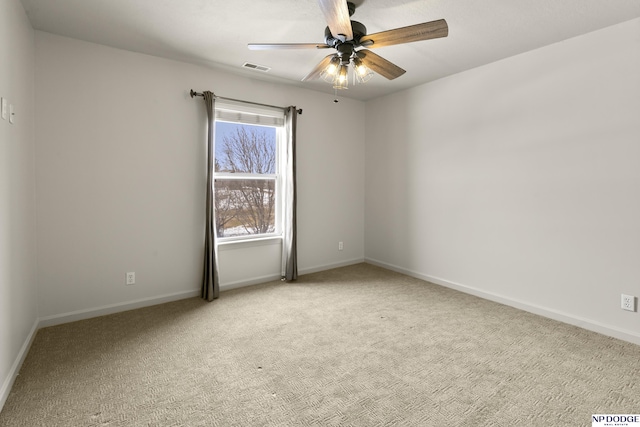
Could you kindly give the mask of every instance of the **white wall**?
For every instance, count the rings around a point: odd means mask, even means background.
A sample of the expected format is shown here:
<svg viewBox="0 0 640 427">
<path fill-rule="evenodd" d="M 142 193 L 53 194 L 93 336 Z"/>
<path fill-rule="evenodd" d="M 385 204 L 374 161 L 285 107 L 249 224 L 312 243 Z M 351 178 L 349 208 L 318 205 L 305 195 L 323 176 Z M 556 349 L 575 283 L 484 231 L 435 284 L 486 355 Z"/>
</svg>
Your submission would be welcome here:
<svg viewBox="0 0 640 427">
<path fill-rule="evenodd" d="M 205 114 L 202 98 L 190 99 L 189 90 L 213 90 L 217 95 L 276 105 L 295 105 L 304 110 L 298 121 L 299 268 L 301 273 L 364 260 L 364 103 L 345 99 L 336 106 L 330 95 L 236 76 L 220 71 L 101 46 L 36 31 L 37 146 L 38 254 L 39 311 L 42 319 L 69 318 L 69 314 L 104 307 L 119 307 L 135 301 L 155 301 L 164 296 L 171 298 L 196 294 L 200 289 L 204 224 Z M 251 248 L 236 246 L 219 251 L 222 289 L 280 275 L 279 245 L 264 245 Z M 126 271 L 136 271 L 136 286 L 124 286 L 124 276 Z M 353 121 L 333 122 L 336 115 L 348 113 Z M 346 242 L 344 251 L 337 251 L 338 240 Z"/>
<path fill-rule="evenodd" d="M 34 35 L 20 2 L 16 0 L 2 0 L 0 4 L 0 96 L 14 106 L 16 114 L 14 124 L 0 118 L 0 408 L 2 408 L 36 325 L 37 317 L 36 269 L 34 140 L 33 133 L 34 111 L 33 103 Z"/>
<path fill-rule="evenodd" d="M 640 22 L 638 19 L 472 70 L 367 103 L 365 242 L 365 259 L 419 277 L 640 343 L 640 314 L 620 310 L 620 293 L 640 294 Z"/>
</svg>

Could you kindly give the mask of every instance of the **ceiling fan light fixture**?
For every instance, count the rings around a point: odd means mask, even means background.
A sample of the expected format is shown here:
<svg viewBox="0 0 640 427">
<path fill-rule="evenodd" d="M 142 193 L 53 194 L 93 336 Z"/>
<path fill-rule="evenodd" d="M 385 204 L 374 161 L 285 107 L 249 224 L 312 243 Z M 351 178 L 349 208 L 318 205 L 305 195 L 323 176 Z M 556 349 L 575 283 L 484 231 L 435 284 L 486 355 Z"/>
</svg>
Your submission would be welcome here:
<svg viewBox="0 0 640 427">
<path fill-rule="evenodd" d="M 364 64 L 364 63 L 355 53 L 350 57 L 345 58 L 339 54 L 333 57 L 325 68 L 320 74 L 320 77 L 327 82 L 332 84 L 334 89 L 348 89 L 349 80 L 352 79 L 353 84 L 363 84 L 370 80 L 374 74 L 372 70 Z M 351 70 L 348 66 L 352 65 Z"/>
<path fill-rule="evenodd" d="M 360 84 L 365 83 L 370 80 L 373 75 L 373 71 L 368 68 L 362 61 L 361 59 L 354 55 L 352 59 L 354 71 L 354 84 L 358 83 Z"/>
<path fill-rule="evenodd" d="M 339 66 L 338 74 L 337 73 L 333 82 L 333 89 L 348 89 L 348 65 L 343 64 Z"/>
<path fill-rule="evenodd" d="M 329 83 L 333 83 L 336 79 L 340 65 L 340 56 L 334 56 L 331 60 L 327 66 L 320 75 L 321 78 Z"/>
</svg>

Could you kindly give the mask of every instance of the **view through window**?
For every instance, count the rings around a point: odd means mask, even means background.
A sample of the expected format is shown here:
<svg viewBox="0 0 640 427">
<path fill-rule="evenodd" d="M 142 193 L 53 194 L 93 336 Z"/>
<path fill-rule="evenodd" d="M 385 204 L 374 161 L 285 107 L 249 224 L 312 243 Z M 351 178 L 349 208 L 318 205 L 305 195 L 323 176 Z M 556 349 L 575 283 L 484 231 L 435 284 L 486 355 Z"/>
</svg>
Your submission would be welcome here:
<svg viewBox="0 0 640 427">
<path fill-rule="evenodd" d="M 215 129 L 215 171 L 214 175 L 215 209 L 217 233 L 218 238 L 251 238 L 280 233 L 279 220 L 279 195 L 280 179 L 279 142 L 282 126 L 269 126 L 221 120 L 216 120 Z"/>
</svg>

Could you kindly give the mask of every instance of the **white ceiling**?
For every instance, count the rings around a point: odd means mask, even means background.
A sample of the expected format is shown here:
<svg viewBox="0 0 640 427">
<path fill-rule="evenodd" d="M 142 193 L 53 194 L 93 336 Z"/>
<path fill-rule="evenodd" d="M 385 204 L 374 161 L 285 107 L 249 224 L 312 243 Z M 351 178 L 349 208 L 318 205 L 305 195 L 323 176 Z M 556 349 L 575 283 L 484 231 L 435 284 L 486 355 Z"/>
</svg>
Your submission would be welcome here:
<svg viewBox="0 0 640 427">
<path fill-rule="evenodd" d="M 303 50 L 249 51 L 247 43 L 323 43 L 325 21 L 316 0 L 54 0 L 21 0 L 34 29 L 132 51 L 225 69 L 259 79 L 275 80 L 332 93 L 331 85 L 323 81 L 299 82 L 330 50 Z M 401 90 L 628 20 L 640 17 L 640 0 L 356 0 L 357 10 L 352 18 L 366 25 L 369 34 L 381 31 L 444 18 L 449 24 L 449 37 L 381 48 L 374 51 L 406 70 L 406 74 L 390 82 L 377 75 L 366 84 L 343 91 L 339 95 L 364 100 Z M 240 67 L 246 62 L 272 67 L 268 73 L 247 70 Z"/>
</svg>

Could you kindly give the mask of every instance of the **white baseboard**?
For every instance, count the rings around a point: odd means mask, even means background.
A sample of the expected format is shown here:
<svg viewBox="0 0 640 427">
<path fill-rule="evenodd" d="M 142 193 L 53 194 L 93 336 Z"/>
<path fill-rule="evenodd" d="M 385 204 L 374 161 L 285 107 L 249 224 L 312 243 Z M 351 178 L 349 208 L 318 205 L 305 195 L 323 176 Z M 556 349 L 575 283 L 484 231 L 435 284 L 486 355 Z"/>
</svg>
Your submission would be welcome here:
<svg viewBox="0 0 640 427">
<path fill-rule="evenodd" d="M 220 291 L 225 291 L 260 284 L 282 279 L 280 274 L 275 275 L 267 275 L 247 280 L 243 280 L 222 284 L 220 286 Z M 301 269 L 299 271 L 299 275 L 304 275 L 336 268 L 338 268 L 365 262 L 363 257 L 362 258 L 354 259 L 340 262 Z"/>
<path fill-rule="evenodd" d="M 135 309 L 155 305 L 179 300 L 199 296 L 201 291 L 186 291 L 177 293 L 164 295 L 108 305 L 55 315 L 42 317 L 39 320 L 38 328 L 52 326 L 91 318 Z"/>
<path fill-rule="evenodd" d="M 608 336 L 636 344 L 640 345 L 640 334 L 608 325 L 589 319 L 584 318 L 522 301 L 485 291 L 469 286 L 450 281 L 440 278 L 420 273 L 391 264 L 370 258 L 365 258 L 365 262 L 432 283 L 485 299 L 503 304 L 535 314 L 595 332 Z"/>
<path fill-rule="evenodd" d="M 311 267 L 306 268 L 299 270 L 299 274 L 302 275 L 309 274 L 336 268 L 344 267 L 361 263 L 365 262 L 365 258 L 358 258 L 335 263 L 327 264 Z"/>
<path fill-rule="evenodd" d="M 247 280 L 241 280 L 224 284 L 220 284 L 220 291 L 225 291 L 255 285 L 270 282 L 276 280 L 280 280 L 281 276 L 280 274 L 270 275 L 262 276 L 255 278 Z"/>
<path fill-rule="evenodd" d="M 36 319 L 19 352 L 0 390 L 0 411 L 1 411 L 10 393 L 12 387 L 18 375 L 22 365 L 29 351 L 38 329 L 39 320 Z"/>
<path fill-rule="evenodd" d="M 115 313 L 169 302 L 199 296 L 201 291 L 197 291 L 189 291 L 153 297 L 98 307 L 79 310 L 72 312 L 42 317 L 39 319 L 38 328 L 46 327 Z M 271 281 L 280 279 L 280 274 L 257 277 L 247 280 L 236 281 L 220 285 L 220 290 L 224 291 L 264 283 Z M 299 271 L 299 274 L 302 275 L 355 264 L 364 262 L 364 258 L 359 258 L 341 262 L 306 268 Z"/>
</svg>

